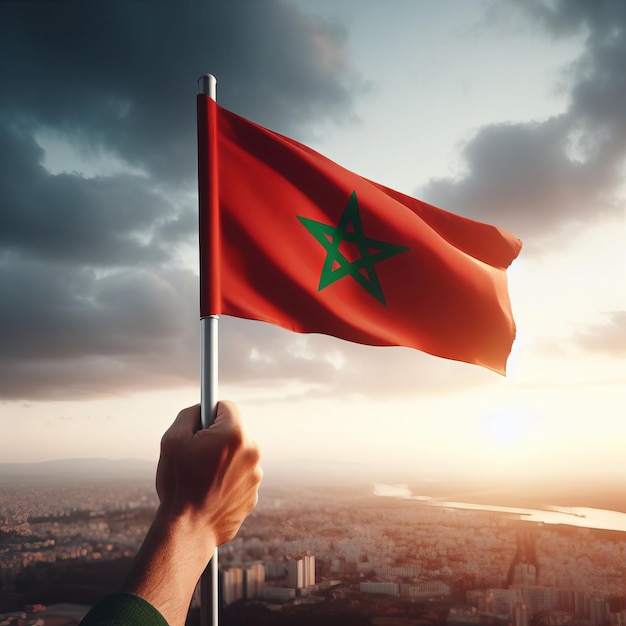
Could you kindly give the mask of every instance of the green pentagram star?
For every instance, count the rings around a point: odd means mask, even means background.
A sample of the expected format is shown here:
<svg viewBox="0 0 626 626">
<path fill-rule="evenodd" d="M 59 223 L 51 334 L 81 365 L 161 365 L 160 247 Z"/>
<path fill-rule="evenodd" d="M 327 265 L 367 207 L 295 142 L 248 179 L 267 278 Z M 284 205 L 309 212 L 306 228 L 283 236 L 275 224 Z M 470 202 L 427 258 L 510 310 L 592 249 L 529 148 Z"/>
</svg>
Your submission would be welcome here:
<svg viewBox="0 0 626 626">
<path fill-rule="evenodd" d="M 361 222 L 356 192 L 352 192 L 338 225 L 336 227 L 299 216 L 297 217 L 305 227 L 326 250 L 327 254 L 321 273 L 318 291 L 347 276 L 351 276 L 374 297 L 386 307 L 386 301 L 375 268 L 375 264 L 406 251 L 410 248 L 373 239 L 365 236 Z M 360 256 L 357 260 L 350 261 L 339 249 L 342 242 L 356 245 Z"/>
</svg>

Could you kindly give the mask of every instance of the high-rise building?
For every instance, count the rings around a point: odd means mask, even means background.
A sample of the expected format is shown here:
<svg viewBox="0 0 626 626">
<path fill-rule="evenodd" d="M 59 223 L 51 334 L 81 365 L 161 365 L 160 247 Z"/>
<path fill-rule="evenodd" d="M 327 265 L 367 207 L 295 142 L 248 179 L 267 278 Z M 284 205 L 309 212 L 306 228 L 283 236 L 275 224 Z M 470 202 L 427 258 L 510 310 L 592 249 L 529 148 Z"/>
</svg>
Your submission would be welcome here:
<svg viewBox="0 0 626 626">
<path fill-rule="evenodd" d="M 303 567 L 304 587 L 309 587 L 315 585 L 316 580 L 315 571 L 315 556 L 311 555 L 307 555 L 303 557 Z"/>
<path fill-rule="evenodd" d="M 221 572 L 222 591 L 221 595 L 224 605 L 228 605 L 244 597 L 243 588 L 243 572 L 241 567 L 231 567 Z"/>
<path fill-rule="evenodd" d="M 246 599 L 261 598 L 263 588 L 265 583 L 265 570 L 264 565 L 260 562 L 247 565 L 244 574 L 244 587 L 243 594 Z"/>
<path fill-rule="evenodd" d="M 604 598 L 592 597 L 589 602 L 590 621 L 593 626 L 603 626 L 608 623 L 610 615 L 610 610 L 609 603 Z"/>
<path fill-rule="evenodd" d="M 576 590 L 578 591 L 574 591 L 573 604 L 575 617 L 580 618 L 584 618 L 589 615 L 589 601 L 587 595 L 584 591 Z"/>
<path fill-rule="evenodd" d="M 302 558 L 289 561 L 287 566 L 288 580 L 288 586 L 297 589 L 309 587 L 315 585 L 315 557 L 312 555 L 307 555 Z"/>
<path fill-rule="evenodd" d="M 302 559 L 298 559 L 289 561 L 287 565 L 288 582 L 288 586 L 291 588 L 299 589 L 303 587 L 304 583 L 303 560 Z"/>
</svg>

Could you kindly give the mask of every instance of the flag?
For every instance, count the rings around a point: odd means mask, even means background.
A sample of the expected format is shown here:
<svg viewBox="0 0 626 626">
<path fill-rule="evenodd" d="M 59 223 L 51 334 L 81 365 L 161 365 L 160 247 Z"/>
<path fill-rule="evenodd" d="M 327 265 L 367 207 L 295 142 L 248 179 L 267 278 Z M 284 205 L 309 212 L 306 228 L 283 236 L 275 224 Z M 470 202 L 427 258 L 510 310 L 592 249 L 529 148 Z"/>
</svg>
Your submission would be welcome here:
<svg viewBox="0 0 626 626">
<path fill-rule="evenodd" d="M 259 126 L 218 106 L 204 95 L 198 95 L 200 196 L 212 197 L 211 207 L 200 207 L 212 215 L 201 217 L 201 316 L 226 315 L 268 322 L 292 331 L 325 334 L 366 345 L 411 347 L 444 358 L 479 364 L 503 374 L 515 334 L 505 271 L 521 250 L 521 241 L 505 230 L 449 213 L 348 171 L 303 144 Z"/>
</svg>

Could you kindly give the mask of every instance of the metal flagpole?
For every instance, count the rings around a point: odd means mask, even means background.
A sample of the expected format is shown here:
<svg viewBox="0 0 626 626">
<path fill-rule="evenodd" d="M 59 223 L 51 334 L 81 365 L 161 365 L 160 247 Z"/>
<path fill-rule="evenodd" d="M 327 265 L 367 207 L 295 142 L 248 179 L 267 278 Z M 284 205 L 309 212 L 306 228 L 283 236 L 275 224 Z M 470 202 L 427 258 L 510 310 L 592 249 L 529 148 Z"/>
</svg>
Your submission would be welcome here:
<svg viewBox="0 0 626 626">
<path fill-rule="evenodd" d="M 201 419 L 203 428 L 208 428 L 214 421 L 218 398 L 218 314 L 201 318 Z M 218 549 L 216 548 L 212 558 L 201 577 L 200 586 L 200 609 L 202 626 L 218 626 L 219 599 L 218 582 Z M 207 187 L 216 184 L 216 180 L 208 180 L 208 185 L 199 184 L 199 218 L 201 237 L 203 236 L 203 224 L 207 223 L 209 218 L 207 214 L 210 203 L 209 197 L 213 191 Z M 210 74 L 205 74 L 198 79 L 199 93 L 207 96 L 216 101 L 216 78 Z M 199 171 L 199 177 L 206 176 L 210 169 L 200 155 L 210 158 L 216 155 L 209 155 L 209 138 L 198 136 L 199 167 L 204 167 L 206 171 Z M 208 286 L 201 284 L 209 278 L 202 273 L 203 265 L 202 261 L 200 267 L 201 290 Z M 216 129 L 207 129 L 214 132 Z"/>
</svg>

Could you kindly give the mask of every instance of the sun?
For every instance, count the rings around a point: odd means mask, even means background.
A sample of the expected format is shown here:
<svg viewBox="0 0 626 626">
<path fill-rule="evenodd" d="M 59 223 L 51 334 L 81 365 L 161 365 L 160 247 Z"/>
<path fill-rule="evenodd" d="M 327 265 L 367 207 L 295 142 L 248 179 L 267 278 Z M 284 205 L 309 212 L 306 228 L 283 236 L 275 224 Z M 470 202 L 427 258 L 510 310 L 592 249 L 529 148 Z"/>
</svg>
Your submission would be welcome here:
<svg viewBox="0 0 626 626">
<path fill-rule="evenodd" d="M 529 425 L 527 420 L 523 413 L 514 409 L 507 409 L 499 408 L 486 417 L 484 425 L 485 435 L 489 442 L 499 448 L 509 450 L 516 448 L 525 444 L 528 436 Z"/>
</svg>

